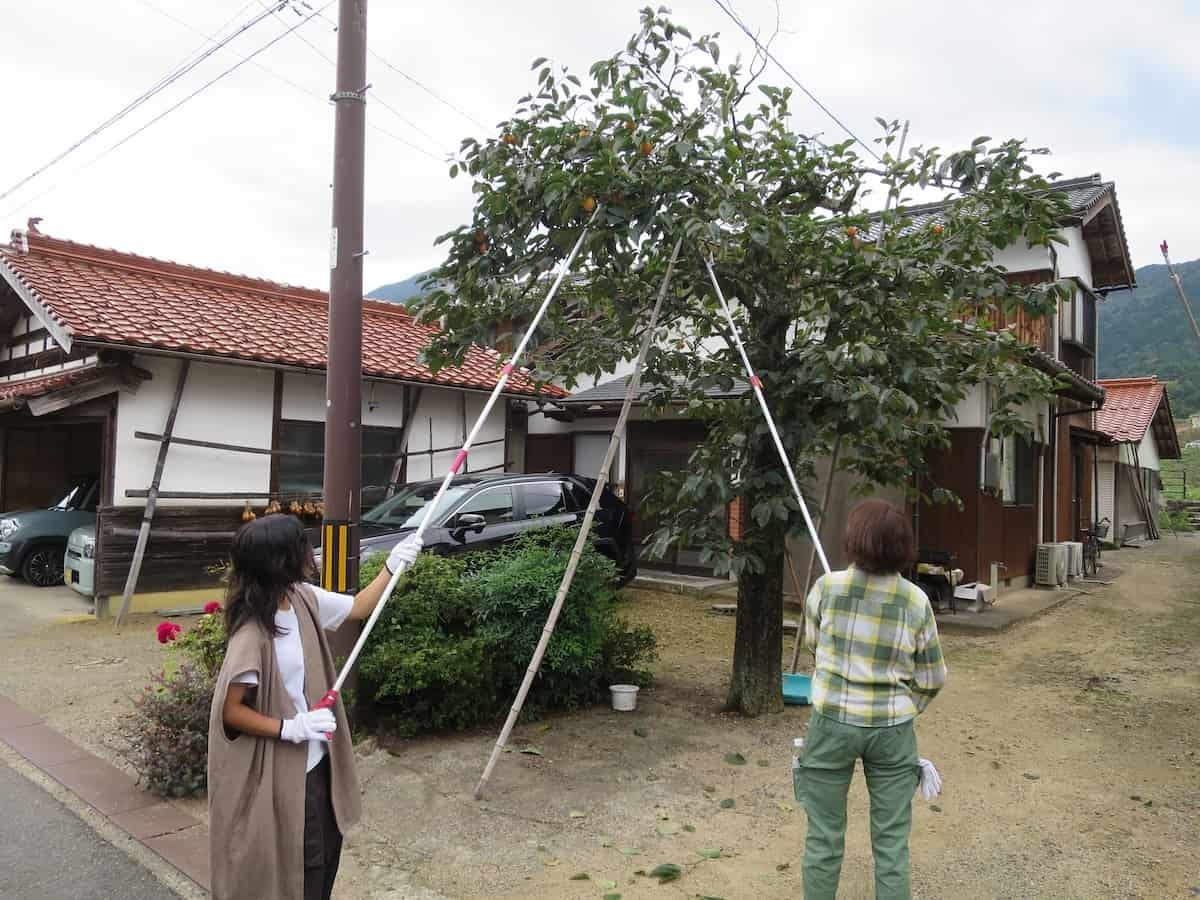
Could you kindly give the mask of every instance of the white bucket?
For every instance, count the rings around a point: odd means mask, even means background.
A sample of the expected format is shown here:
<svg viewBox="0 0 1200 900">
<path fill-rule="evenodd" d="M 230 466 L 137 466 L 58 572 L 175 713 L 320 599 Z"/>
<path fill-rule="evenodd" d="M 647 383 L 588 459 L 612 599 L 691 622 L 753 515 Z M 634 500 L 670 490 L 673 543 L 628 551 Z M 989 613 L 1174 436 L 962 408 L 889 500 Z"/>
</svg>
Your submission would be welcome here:
<svg viewBox="0 0 1200 900">
<path fill-rule="evenodd" d="M 612 701 L 612 708 L 617 711 L 632 711 L 636 709 L 637 698 L 639 687 L 634 685 L 619 684 L 610 686 Z"/>
</svg>

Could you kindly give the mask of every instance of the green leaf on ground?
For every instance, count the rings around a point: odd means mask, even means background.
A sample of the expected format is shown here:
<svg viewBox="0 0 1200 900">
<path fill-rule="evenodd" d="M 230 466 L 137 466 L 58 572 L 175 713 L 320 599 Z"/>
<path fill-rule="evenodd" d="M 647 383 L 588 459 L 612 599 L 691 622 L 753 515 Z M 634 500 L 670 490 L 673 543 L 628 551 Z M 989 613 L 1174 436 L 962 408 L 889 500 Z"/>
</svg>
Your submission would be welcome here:
<svg viewBox="0 0 1200 900">
<path fill-rule="evenodd" d="M 623 894 L 619 893 L 608 893 L 603 896 L 602 900 L 621 900 Z"/>
<path fill-rule="evenodd" d="M 735 752 L 725 754 L 724 761 L 728 764 L 738 766 L 742 766 L 746 764 L 746 758 L 741 753 Z"/>
<path fill-rule="evenodd" d="M 619 849 L 621 853 L 627 856 L 634 856 L 640 854 L 640 849 L 635 847 L 626 847 Z"/>
<path fill-rule="evenodd" d="M 575 881 L 586 881 L 590 880 L 590 874 L 581 872 L 571 877 L 570 880 Z"/>
<path fill-rule="evenodd" d="M 717 789 L 716 786 L 710 785 L 706 785 L 703 789 L 705 793 L 712 794 L 716 793 Z"/>
<path fill-rule="evenodd" d="M 757 766 L 765 768 L 770 767 L 771 763 L 769 759 L 757 759 Z"/>
<path fill-rule="evenodd" d="M 664 884 L 679 879 L 682 874 L 682 870 L 680 866 L 672 863 L 666 863 L 658 865 L 648 873 L 648 877 L 657 878 L 660 884 Z"/>
<path fill-rule="evenodd" d="M 613 880 L 606 879 L 602 880 L 598 880 L 594 883 L 602 890 L 614 890 L 617 886 L 617 882 Z"/>
<path fill-rule="evenodd" d="M 672 822 L 661 822 L 656 827 L 656 831 L 663 836 L 671 836 L 679 832 L 679 826 Z"/>
<path fill-rule="evenodd" d="M 543 752 L 538 748 L 534 746 L 527 746 L 518 752 L 522 754 L 541 757 L 544 756 Z"/>
<path fill-rule="evenodd" d="M 573 819 L 579 819 L 586 818 L 586 813 L 582 811 L 578 810 L 569 810 L 569 817 Z"/>
<path fill-rule="evenodd" d="M 633 728 L 633 734 L 638 737 L 644 738 L 648 738 L 648 732 L 644 728 L 638 727 Z"/>
<path fill-rule="evenodd" d="M 725 809 L 730 809 L 734 808 L 736 804 L 734 799 L 730 798 L 725 798 L 720 803 L 720 808 Z"/>
<path fill-rule="evenodd" d="M 721 857 L 721 849 L 700 849 L 696 851 L 698 855 L 706 859 L 717 859 Z"/>
<path fill-rule="evenodd" d="M 684 831 L 690 833 L 696 833 L 696 827 L 690 824 L 686 824 L 682 826 Z"/>
</svg>

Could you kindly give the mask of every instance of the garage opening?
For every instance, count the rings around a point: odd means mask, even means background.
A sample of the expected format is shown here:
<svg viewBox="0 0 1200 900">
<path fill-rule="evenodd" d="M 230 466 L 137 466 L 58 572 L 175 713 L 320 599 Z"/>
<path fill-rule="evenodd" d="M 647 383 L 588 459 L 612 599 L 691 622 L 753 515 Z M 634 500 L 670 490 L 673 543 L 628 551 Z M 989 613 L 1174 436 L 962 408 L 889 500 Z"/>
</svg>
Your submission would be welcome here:
<svg viewBox="0 0 1200 900">
<path fill-rule="evenodd" d="M 7 511 L 50 508 L 61 501 L 68 490 L 84 480 L 96 480 L 100 477 L 103 442 L 103 422 L 5 428 L 3 444 L 3 483 L 0 495 L 0 508 Z"/>
<path fill-rule="evenodd" d="M 89 420 L 67 422 L 7 425 L 0 433 L 0 511 L 0 572 L 22 578 L 33 586 L 48 587 L 64 582 L 64 562 L 72 532 L 95 524 L 106 476 L 104 462 L 104 421 Z M 74 581 L 72 586 L 85 591 L 85 586 Z"/>
</svg>

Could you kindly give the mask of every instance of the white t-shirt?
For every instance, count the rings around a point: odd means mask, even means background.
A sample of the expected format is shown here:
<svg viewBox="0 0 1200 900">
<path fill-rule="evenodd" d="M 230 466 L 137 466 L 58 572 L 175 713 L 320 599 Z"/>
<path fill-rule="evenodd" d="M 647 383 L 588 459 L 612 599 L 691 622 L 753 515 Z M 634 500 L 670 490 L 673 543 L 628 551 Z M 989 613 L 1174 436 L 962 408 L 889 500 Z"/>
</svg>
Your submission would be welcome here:
<svg viewBox="0 0 1200 900">
<path fill-rule="evenodd" d="M 298 713 L 308 712 L 308 707 L 305 695 L 305 663 L 296 612 L 294 608 L 276 610 L 275 621 L 279 633 L 273 639 L 276 661 L 283 684 Z M 354 600 L 352 596 L 335 593 L 314 586 L 320 625 L 326 631 L 336 630 L 347 618 L 352 609 Z M 321 762 L 328 751 L 326 741 L 313 740 L 308 742 L 308 755 L 306 771 L 310 771 Z M 232 679 L 234 683 L 258 685 L 258 678 L 255 672 L 247 671 Z"/>
</svg>

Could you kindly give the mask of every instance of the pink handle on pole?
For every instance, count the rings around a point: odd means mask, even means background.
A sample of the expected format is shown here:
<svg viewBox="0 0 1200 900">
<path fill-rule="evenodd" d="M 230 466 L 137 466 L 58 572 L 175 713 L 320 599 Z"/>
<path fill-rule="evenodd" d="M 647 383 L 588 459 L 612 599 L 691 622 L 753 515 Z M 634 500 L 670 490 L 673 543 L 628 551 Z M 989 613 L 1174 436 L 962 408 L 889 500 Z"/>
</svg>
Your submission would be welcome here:
<svg viewBox="0 0 1200 900">
<path fill-rule="evenodd" d="M 335 705 L 339 697 L 339 692 L 335 689 L 329 689 L 313 707 L 314 710 L 319 709 L 332 709 Z M 326 736 L 331 742 L 333 736 L 332 732 L 327 732 Z"/>
<path fill-rule="evenodd" d="M 451 467 L 451 471 L 456 474 L 457 474 L 468 456 L 468 451 L 464 449 L 460 449 L 455 458 Z"/>
</svg>

